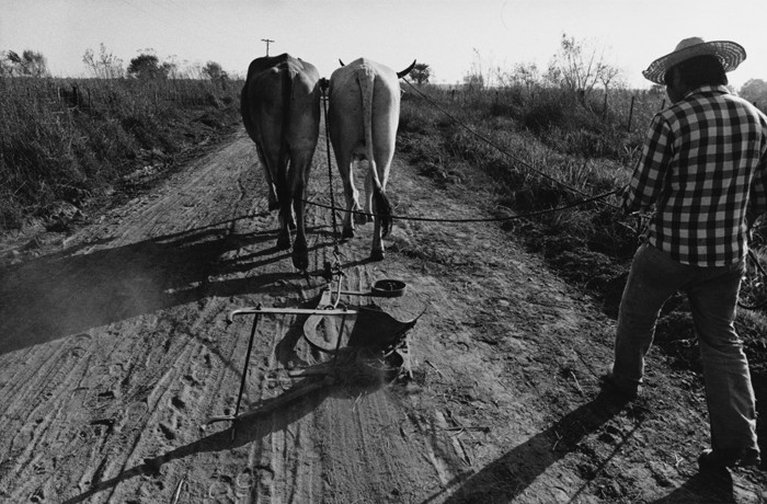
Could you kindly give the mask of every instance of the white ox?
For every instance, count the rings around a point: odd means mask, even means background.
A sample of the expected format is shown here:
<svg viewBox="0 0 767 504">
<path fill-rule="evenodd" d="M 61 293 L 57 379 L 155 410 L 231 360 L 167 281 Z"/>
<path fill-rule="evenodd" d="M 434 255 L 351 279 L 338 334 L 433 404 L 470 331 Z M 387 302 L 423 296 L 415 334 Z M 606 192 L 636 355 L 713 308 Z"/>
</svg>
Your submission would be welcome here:
<svg viewBox="0 0 767 504">
<path fill-rule="evenodd" d="M 397 72 L 383 65 L 366 59 L 360 58 L 334 71 L 330 77 L 329 92 L 329 132 L 339 170 L 343 181 L 347 207 L 343 228 L 343 238 L 354 237 L 354 223 L 362 224 L 368 221 L 368 216 L 357 212 L 352 219 L 352 211 L 360 211 L 359 194 L 354 184 L 353 171 L 353 161 L 367 160 L 369 168 L 366 180 L 366 203 L 364 213 L 375 214 L 371 259 L 382 260 L 384 256 L 382 237 L 387 235 L 391 227 L 391 207 L 385 192 L 394 151 L 400 112 L 400 92 L 399 79 L 408 74 L 415 65 L 415 61 L 405 70 Z"/>
<path fill-rule="evenodd" d="M 280 230 L 277 241 L 277 248 L 283 250 L 291 247 L 290 228 L 296 227 L 296 235 L 292 255 L 293 265 L 304 272 L 308 266 L 308 252 L 304 225 L 305 191 L 313 155 L 319 136 L 320 105 L 319 73 L 312 64 L 286 54 L 277 56 L 257 58 L 251 62 L 241 96 L 241 113 L 246 130 L 257 146 L 258 155 L 264 170 L 269 192 L 269 210 L 279 209 Z"/>
</svg>

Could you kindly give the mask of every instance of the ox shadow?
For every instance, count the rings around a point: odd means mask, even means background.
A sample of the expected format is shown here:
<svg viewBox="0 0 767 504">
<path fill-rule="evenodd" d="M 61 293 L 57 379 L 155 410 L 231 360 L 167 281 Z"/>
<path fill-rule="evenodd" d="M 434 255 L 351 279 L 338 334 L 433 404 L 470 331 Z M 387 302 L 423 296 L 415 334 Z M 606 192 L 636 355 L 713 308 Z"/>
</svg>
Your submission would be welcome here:
<svg viewBox="0 0 767 504">
<path fill-rule="evenodd" d="M 552 465 L 577 448 L 578 443 L 586 436 L 594 432 L 623 409 L 624 405 L 607 395 L 600 393 L 591 401 L 570 412 L 547 429 L 539 433 L 500 457 L 469 477 L 459 476 L 448 487 L 460 482 L 459 487 L 445 500 L 445 504 L 456 504 L 509 502 L 518 496 Z M 421 502 L 425 504 L 438 500 L 440 495 L 436 494 Z"/>
<path fill-rule="evenodd" d="M 48 342 L 69 335 L 81 333 L 96 327 L 212 296 L 226 297 L 246 293 L 267 293 L 284 294 L 284 285 L 280 280 L 300 277 L 290 262 L 290 251 L 278 250 L 275 246 L 277 231 L 273 230 L 240 235 L 229 234 L 224 223 L 218 227 L 212 226 L 150 239 L 123 246 L 102 248 L 85 254 L 82 247 L 69 249 L 35 259 L 22 264 L 0 268 L 0 354 Z M 275 271 L 275 267 L 264 267 L 284 260 L 286 271 Z M 227 254 L 245 247 L 254 252 L 239 255 Z M 319 248 L 330 245 L 323 241 L 313 246 Z"/>
</svg>

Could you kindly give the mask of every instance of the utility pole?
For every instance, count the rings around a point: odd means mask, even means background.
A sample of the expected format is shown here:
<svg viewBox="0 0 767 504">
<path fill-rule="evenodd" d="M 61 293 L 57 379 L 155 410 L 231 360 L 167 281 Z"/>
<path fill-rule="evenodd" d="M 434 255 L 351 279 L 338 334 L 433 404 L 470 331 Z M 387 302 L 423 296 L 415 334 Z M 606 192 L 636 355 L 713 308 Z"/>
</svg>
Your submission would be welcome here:
<svg viewBox="0 0 767 504">
<path fill-rule="evenodd" d="M 262 39 L 260 40 L 266 43 L 266 56 L 269 56 L 269 44 L 275 42 L 275 40 L 266 38 L 267 39 Z"/>
</svg>

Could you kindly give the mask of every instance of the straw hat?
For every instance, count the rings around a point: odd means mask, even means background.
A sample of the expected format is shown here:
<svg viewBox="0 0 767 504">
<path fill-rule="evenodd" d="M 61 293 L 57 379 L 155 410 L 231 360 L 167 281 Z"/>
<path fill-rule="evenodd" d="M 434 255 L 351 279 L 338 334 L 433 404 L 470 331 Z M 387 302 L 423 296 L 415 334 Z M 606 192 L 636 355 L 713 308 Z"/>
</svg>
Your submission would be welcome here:
<svg viewBox="0 0 767 504">
<path fill-rule="evenodd" d="M 642 72 L 644 77 L 658 84 L 664 84 L 664 75 L 668 69 L 684 61 L 697 56 L 710 55 L 717 57 L 722 65 L 725 72 L 733 71 L 746 57 L 745 49 L 735 42 L 722 40 L 707 42 L 698 37 L 692 37 L 683 40 L 677 45 L 674 51 L 657 59 L 651 63 L 647 69 Z"/>
</svg>

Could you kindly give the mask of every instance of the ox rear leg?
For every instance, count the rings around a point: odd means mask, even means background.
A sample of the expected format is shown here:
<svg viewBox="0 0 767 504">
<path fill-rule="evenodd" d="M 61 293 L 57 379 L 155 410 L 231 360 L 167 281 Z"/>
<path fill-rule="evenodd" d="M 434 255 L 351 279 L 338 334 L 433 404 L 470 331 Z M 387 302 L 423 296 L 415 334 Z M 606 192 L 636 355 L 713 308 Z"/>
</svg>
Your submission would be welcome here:
<svg viewBox="0 0 767 504">
<path fill-rule="evenodd" d="M 295 268 L 301 271 L 306 271 L 309 265 L 308 250 L 305 227 L 305 189 L 309 174 L 313 150 L 313 146 L 308 152 L 294 153 L 295 163 L 292 164 L 295 170 L 291 175 L 291 180 L 293 184 L 292 191 L 293 210 L 295 215 L 296 231 L 295 239 L 293 244 L 292 259 Z"/>
<path fill-rule="evenodd" d="M 290 224 L 293 219 L 291 204 L 292 200 L 287 178 L 287 169 L 286 162 L 282 162 L 280 171 L 276 179 L 277 185 L 277 194 L 279 202 L 279 227 L 277 243 L 278 250 L 286 250 L 291 247 Z"/>
<path fill-rule="evenodd" d="M 374 169 L 374 164 L 368 167 L 365 185 L 365 194 L 366 198 L 365 203 L 365 211 L 367 215 L 363 215 L 364 221 L 363 223 L 372 222 L 375 220 L 375 211 L 373 203 L 373 198 L 375 187 L 374 180 L 370 169 Z"/>
<path fill-rule="evenodd" d="M 288 209 L 286 212 L 287 226 L 289 230 L 295 230 L 297 227 L 297 212 L 295 212 L 295 203 L 292 207 L 288 202 Z M 293 199 L 294 195 L 299 198 L 303 198 L 303 195 L 294 192 L 295 188 L 291 188 L 291 194 L 287 198 L 290 203 Z M 291 162 L 290 172 L 288 174 L 288 183 L 294 180 L 295 175 L 296 174 L 292 173 L 293 167 Z"/>
<path fill-rule="evenodd" d="M 281 201 L 280 210 L 280 227 L 278 234 L 277 242 L 276 246 L 278 250 L 286 250 L 291 248 L 291 241 L 290 232 L 284 208 L 287 205 L 289 214 L 290 201 L 289 203 L 289 199 L 286 203 Z"/>
<path fill-rule="evenodd" d="M 362 212 L 367 211 L 359 204 L 359 192 L 354 181 L 354 163 L 356 162 L 358 170 L 359 168 L 360 170 L 362 161 L 357 160 L 357 161 L 352 160 L 349 172 L 349 183 L 352 189 L 353 205 L 353 210 L 357 211 L 352 216 L 354 223 L 362 225 L 367 222 L 367 218 Z"/>
<path fill-rule="evenodd" d="M 278 210 L 280 207 L 273 176 L 269 166 L 270 166 L 270 162 L 272 163 L 276 161 L 267 159 L 264 152 L 257 143 L 258 157 L 264 173 L 265 180 L 267 184 L 268 194 L 268 205 L 269 211 Z"/>
<path fill-rule="evenodd" d="M 376 216 L 374 219 L 374 226 L 370 259 L 374 261 L 380 261 L 384 259 L 384 246 L 382 238 L 382 215 L 391 211 L 388 208 L 388 201 L 383 193 L 379 191 L 374 191 L 377 193 L 372 204 L 373 208 L 373 212 Z"/>
<path fill-rule="evenodd" d="M 358 218 L 358 214 L 353 212 L 361 210 L 358 200 L 358 192 L 354 184 L 353 171 L 353 161 L 349 158 L 338 162 L 339 167 L 346 167 L 346 174 L 342 170 L 342 175 L 347 212 L 344 218 L 342 233 L 342 238 L 346 239 L 354 237 L 354 225 Z"/>
<path fill-rule="evenodd" d="M 384 259 L 384 246 L 383 241 L 381 235 L 381 220 L 377 218 L 374 221 L 373 240 L 371 250 L 370 259 L 374 261 L 380 261 Z"/>
<path fill-rule="evenodd" d="M 276 193 L 275 189 L 274 184 L 269 184 L 268 205 L 269 211 L 279 210 L 280 205 Z"/>
</svg>

